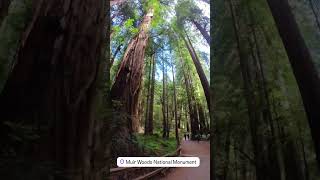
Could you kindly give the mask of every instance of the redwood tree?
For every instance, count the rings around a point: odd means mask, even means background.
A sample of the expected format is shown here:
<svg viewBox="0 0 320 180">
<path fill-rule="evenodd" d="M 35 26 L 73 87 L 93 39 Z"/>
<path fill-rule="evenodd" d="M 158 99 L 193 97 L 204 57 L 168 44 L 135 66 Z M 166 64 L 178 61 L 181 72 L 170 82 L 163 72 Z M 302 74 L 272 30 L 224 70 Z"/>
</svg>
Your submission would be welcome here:
<svg viewBox="0 0 320 180">
<path fill-rule="evenodd" d="M 173 102 L 174 107 L 174 111 L 175 125 L 175 134 L 177 145 L 178 147 L 180 144 L 179 136 L 178 127 L 178 121 L 177 108 L 177 104 L 176 89 L 175 79 L 174 66 L 172 61 L 172 68 L 173 84 L 173 96 L 174 104 Z"/>
<path fill-rule="evenodd" d="M 320 107 L 320 80 L 311 55 L 307 46 L 303 38 L 288 2 L 288 0 L 267 0 L 278 30 L 285 48 L 295 77 L 298 85 L 308 119 L 311 132 L 315 147 L 317 157 L 316 157 L 319 167 L 320 165 L 320 112 L 318 108 Z"/>
<path fill-rule="evenodd" d="M 153 118 L 154 100 L 155 83 L 155 79 L 156 65 L 155 54 L 153 54 L 152 59 L 152 74 L 151 81 L 149 81 L 150 85 L 149 103 L 148 107 L 149 105 L 147 120 L 147 125 L 145 130 L 146 132 L 146 134 L 153 134 Z"/>
<path fill-rule="evenodd" d="M 208 108 L 210 111 L 210 88 L 209 83 L 205 75 L 204 71 L 202 67 L 198 56 L 194 49 L 188 36 L 187 37 L 188 40 L 186 40 L 183 36 L 184 41 L 192 59 L 195 66 L 200 79 L 200 81 L 202 85 L 205 95 L 207 102 Z"/>
<path fill-rule="evenodd" d="M 99 179 L 103 176 L 101 169 L 107 164 L 100 164 L 95 162 L 98 151 L 93 147 L 99 147 L 93 142 L 95 104 L 98 77 L 101 66 L 100 60 L 105 58 L 101 57 L 105 30 L 105 1 L 76 0 L 72 1 L 53 0 L 35 4 L 37 11 L 27 29 L 17 56 L 17 61 L 0 96 L 0 112 L 2 121 L 9 121 L 13 123 L 36 126 L 39 138 L 31 143 L 24 153 L 35 162 L 53 162 L 54 172 L 59 172 L 52 175 L 51 179 L 71 179 L 76 180 Z M 104 152 L 99 148 L 99 152 Z"/>
<path fill-rule="evenodd" d="M 132 39 L 127 48 L 125 52 L 124 57 L 122 61 L 111 90 L 111 96 L 112 100 L 120 102 L 122 111 L 126 114 L 128 118 L 127 125 L 129 132 L 137 132 L 139 125 L 139 121 L 137 117 L 138 108 L 139 96 L 141 89 L 141 85 L 143 70 L 145 51 L 149 36 L 148 32 L 153 16 L 153 9 L 151 8 L 145 16 L 144 16 L 140 26 L 140 30 L 138 34 Z"/>
</svg>

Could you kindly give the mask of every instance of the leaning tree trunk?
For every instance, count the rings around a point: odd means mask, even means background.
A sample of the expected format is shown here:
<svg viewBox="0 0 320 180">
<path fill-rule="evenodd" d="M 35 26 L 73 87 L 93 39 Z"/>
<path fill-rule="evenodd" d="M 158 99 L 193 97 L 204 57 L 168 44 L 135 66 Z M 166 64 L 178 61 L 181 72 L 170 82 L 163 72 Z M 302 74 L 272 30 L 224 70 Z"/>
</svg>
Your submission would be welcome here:
<svg viewBox="0 0 320 180">
<path fill-rule="evenodd" d="M 318 108 L 320 105 L 320 80 L 312 58 L 300 31 L 291 9 L 287 0 L 268 0 L 268 3 L 275 21 L 278 30 L 289 58 L 290 63 L 298 85 L 308 119 L 311 132 L 315 147 L 316 153 L 316 157 L 319 167 L 320 165 L 320 112 Z"/>
<path fill-rule="evenodd" d="M 155 75 L 156 67 L 155 54 L 153 54 L 152 59 L 152 77 L 150 82 L 149 80 L 150 88 L 150 95 L 149 93 L 150 98 L 149 103 L 149 107 L 147 119 L 147 129 L 145 129 L 147 135 L 148 134 L 153 134 L 153 109 L 154 99 L 155 81 Z"/>
<path fill-rule="evenodd" d="M 149 34 L 148 36 L 149 27 L 151 23 L 153 16 L 153 9 L 150 9 L 148 13 L 145 15 L 141 24 L 139 33 L 132 39 L 127 48 L 122 61 L 120 67 L 116 76 L 114 84 L 111 90 L 111 96 L 112 100 L 120 102 L 121 106 L 121 110 L 127 115 L 127 126 L 130 133 L 138 131 L 139 123 L 137 116 L 137 110 L 139 98 L 139 93 L 141 89 L 141 85 L 143 70 L 145 50 L 148 40 Z"/>
<path fill-rule="evenodd" d="M 196 52 L 195 51 L 189 38 L 187 34 L 186 34 L 188 41 L 183 37 L 183 39 L 186 45 L 191 57 L 193 61 L 200 79 L 200 81 L 202 85 L 205 95 L 209 111 L 210 109 L 210 88 L 209 83 L 206 77 L 203 69 L 200 62 Z"/>
<path fill-rule="evenodd" d="M 9 7 L 11 0 L 1 0 L 0 3 L 0 26 L 1 26 L 3 19 L 7 16 Z"/>
<path fill-rule="evenodd" d="M 200 25 L 202 24 L 200 24 L 195 20 L 191 20 L 191 21 L 196 27 L 200 32 L 206 41 L 207 41 L 208 45 L 210 45 L 210 40 L 211 40 L 210 36 L 205 28 Z"/>
<path fill-rule="evenodd" d="M 105 21 L 105 1 L 77 0 L 70 1 L 52 0 L 37 4 L 39 10 L 34 16 L 28 28 L 17 56 L 17 63 L 11 73 L 0 97 L 0 114 L 2 120 L 7 120 L 14 123 L 32 125 L 37 124 L 39 138 L 32 143 L 27 155 L 37 162 L 48 162 L 53 163 L 55 168 L 52 172 L 59 172 L 52 175 L 49 179 L 57 179 L 90 180 L 102 175 L 101 164 L 95 165 L 93 152 L 93 140 L 95 104 L 98 74 L 101 66 L 100 62 L 102 49 Z"/>
</svg>

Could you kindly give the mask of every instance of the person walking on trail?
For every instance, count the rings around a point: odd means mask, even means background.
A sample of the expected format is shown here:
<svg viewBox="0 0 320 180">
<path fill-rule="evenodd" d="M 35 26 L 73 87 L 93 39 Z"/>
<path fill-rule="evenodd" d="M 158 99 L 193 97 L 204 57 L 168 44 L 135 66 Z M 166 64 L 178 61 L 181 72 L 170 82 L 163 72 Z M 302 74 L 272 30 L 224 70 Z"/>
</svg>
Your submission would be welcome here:
<svg viewBox="0 0 320 180">
<path fill-rule="evenodd" d="M 187 136 L 188 135 L 184 134 L 184 138 L 186 141 Z"/>
<path fill-rule="evenodd" d="M 189 134 L 187 134 L 187 139 L 190 140 Z"/>
<path fill-rule="evenodd" d="M 200 139 L 200 134 L 197 134 L 196 138 L 198 143 L 199 143 Z"/>
</svg>

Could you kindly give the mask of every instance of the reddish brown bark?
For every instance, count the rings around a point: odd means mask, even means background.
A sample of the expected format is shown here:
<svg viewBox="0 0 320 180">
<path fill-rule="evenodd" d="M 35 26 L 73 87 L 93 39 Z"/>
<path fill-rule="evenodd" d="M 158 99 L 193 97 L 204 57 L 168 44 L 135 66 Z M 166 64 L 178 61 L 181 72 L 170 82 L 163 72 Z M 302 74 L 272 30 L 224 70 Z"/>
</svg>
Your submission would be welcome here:
<svg viewBox="0 0 320 180">
<path fill-rule="evenodd" d="M 97 78 L 100 65 L 98 61 L 101 53 L 105 18 L 105 6 L 103 1 L 77 0 L 71 1 L 53 0 L 43 2 L 39 8 L 39 12 L 34 15 L 33 22 L 29 25 L 28 32 L 18 53 L 17 62 L 8 80 L 0 97 L 0 113 L 2 119 L 23 123 L 38 124 L 40 139 L 33 146 L 32 156 L 34 160 L 53 162 L 56 168 L 55 172 L 62 172 L 54 175 L 54 179 L 62 179 L 68 177 L 75 180 L 84 180 L 97 178 L 102 174 L 99 168 L 92 159 L 94 156 L 91 148 L 93 144 L 94 107 L 95 99 Z"/>
<path fill-rule="evenodd" d="M 122 61 L 119 69 L 114 83 L 111 90 L 111 97 L 112 99 L 121 103 L 123 107 L 123 111 L 127 114 L 128 118 L 127 126 L 130 132 L 137 132 L 139 125 L 137 117 L 137 110 L 141 85 L 143 69 L 145 50 L 148 40 L 148 31 L 153 15 L 153 9 L 151 9 L 148 14 L 145 15 L 141 24 L 139 33 L 132 39 L 127 48 Z"/>
<path fill-rule="evenodd" d="M 148 118 L 149 114 L 150 105 L 149 101 L 150 103 L 150 98 L 151 82 L 150 84 L 151 80 L 152 65 L 152 61 L 150 61 L 148 78 L 147 93 L 147 100 L 146 104 L 145 117 L 145 129 L 144 131 L 146 135 L 147 133 L 148 126 L 149 124 L 148 125 L 149 116 Z"/>
</svg>

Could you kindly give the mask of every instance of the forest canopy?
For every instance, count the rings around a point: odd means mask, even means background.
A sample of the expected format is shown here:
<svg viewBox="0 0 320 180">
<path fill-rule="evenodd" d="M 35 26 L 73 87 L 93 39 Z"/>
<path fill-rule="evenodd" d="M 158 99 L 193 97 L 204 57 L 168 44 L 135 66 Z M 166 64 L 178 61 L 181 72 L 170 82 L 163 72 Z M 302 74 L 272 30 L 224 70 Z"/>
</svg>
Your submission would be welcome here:
<svg viewBox="0 0 320 180">
<path fill-rule="evenodd" d="M 196 179 L 235 180 L 311 180 L 320 178 L 320 72 L 320 2 L 315 0 L 103 0 L 43 1 L 39 0 L 0 0 L 0 178 L 7 179 L 89 180 L 150 178 L 181 179 L 189 178 Z M 179 168 L 117 168 L 117 158 L 126 156 L 198 156 L 202 163 L 197 169 Z"/>
</svg>

